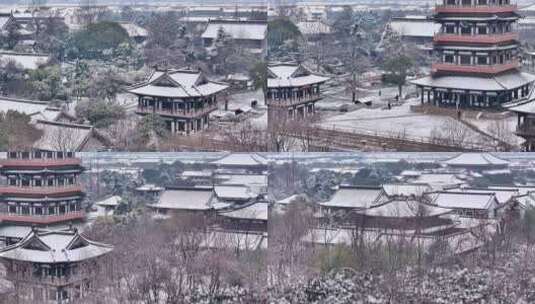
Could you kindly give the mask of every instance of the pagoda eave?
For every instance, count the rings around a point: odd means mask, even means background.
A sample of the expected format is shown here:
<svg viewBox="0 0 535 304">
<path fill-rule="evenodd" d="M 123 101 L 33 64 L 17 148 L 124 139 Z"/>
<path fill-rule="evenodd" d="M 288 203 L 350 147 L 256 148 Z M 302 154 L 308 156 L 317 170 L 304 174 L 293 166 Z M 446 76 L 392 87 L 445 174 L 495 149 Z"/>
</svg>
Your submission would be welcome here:
<svg viewBox="0 0 535 304">
<path fill-rule="evenodd" d="M 446 34 L 438 34 L 434 36 L 433 41 L 436 43 L 461 43 L 465 44 L 474 45 L 483 44 L 483 46 L 490 45 L 505 43 L 518 42 L 519 38 L 519 33 L 504 33 L 506 34 L 486 35 L 468 35 Z"/>
<path fill-rule="evenodd" d="M 437 5 L 433 11 L 437 14 L 445 13 L 448 14 L 456 13 L 469 14 L 478 14 L 483 13 L 488 14 L 511 13 L 515 13 L 517 10 L 517 5 L 495 5 L 473 6 L 468 6 L 446 5 Z"/>
<path fill-rule="evenodd" d="M 432 64 L 432 74 L 443 73 L 451 73 L 468 74 L 475 75 L 479 74 L 484 75 L 488 75 L 490 76 L 518 69 L 519 65 L 517 61 L 505 64 L 491 65 L 462 65 L 443 63 L 438 63 Z"/>
</svg>

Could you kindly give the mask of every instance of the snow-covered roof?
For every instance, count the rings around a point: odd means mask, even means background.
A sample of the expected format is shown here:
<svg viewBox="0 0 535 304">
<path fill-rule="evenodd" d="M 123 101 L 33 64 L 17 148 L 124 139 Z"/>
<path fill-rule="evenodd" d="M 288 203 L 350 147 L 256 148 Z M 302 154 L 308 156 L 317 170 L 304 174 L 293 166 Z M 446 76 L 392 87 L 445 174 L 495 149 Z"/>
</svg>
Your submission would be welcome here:
<svg viewBox="0 0 535 304">
<path fill-rule="evenodd" d="M 432 190 L 428 184 L 411 184 L 404 183 L 400 184 L 383 184 L 383 188 L 386 194 L 391 197 L 394 196 L 416 196 L 414 197 L 422 196 L 426 192 L 428 192 Z"/>
<path fill-rule="evenodd" d="M 393 31 L 404 37 L 419 37 L 432 38 L 440 29 L 441 25 L 438 23 L 436 23 L 432 20 L 426 20 L 424 15 L 417 18 L 411 16 L 410 18 L 395 18 L 390 22 L 390 26 Z"/>
<path fill-rule="evenodd" d="M 245 40 L 262 40 L 266 39 L 267 33 L 267 23 L 263 22 L 232 21 L 226 20 L 210 20 L 208 25 L 206 29 L 203 33 L 202 38 L 216 39 L 218 37 L 218 33 L 221 27 L 223 29 L 224 33 L 234 39 Z"/>
<path fill-rule="evenodd" d="M 443 76 L 435 77 L 429 76 L 411 81 L 412 84 L 420 86 L 428 87 L 432 86 L 433 87 L 449 89 L 469 90 L 480 91 L 498 91 L 514 89 L 532 82 L 535 81 L 535 75 L 519 72 L 515 72 L 511 73 L 503 74 L 489 78 L 468 76 Z"/>
<path fill-rule="evenodd" d="M 251 191 L 249 187 L 242 185 L 219 185 L 214 187 L 214 191 L 216 195 L 219 199 L 226 200 L 248 200 L 256 197 L 258 195 Z"/>
<path fill-rule="evenodd" d="M 7 225 L 0 227 L 0 237 L 18 238 L 22 239 L 28 235 L 32 229 L 30 226 L 12 225 Z"/>
<path fill-rule="evenodd" d="M 496 197 L 494 193 L 478 193 L 456 192 L 439 192 L 431 194 L 432 200 L 430 204 L 445 208 L 460 209 L 474 209 L 487 210 L 493 207 L 495 205 L 493 203 L 497 201 Z"/>
<path fill-rule="evenodd" d="M 92 126 L 59 122 L 55 122 L 40 120 L 36 123 L 36 128 L 40 129 L 43 132 L 41 138 L 34 143 L 33 147 L 37 149 L 52 151 L 58 150 L 73 151 L 81 151 L 92 135 Z"/>
<path fill-rule="evenodd" d="M 534 114 L 535 112 L 535 97 L 534 99 L 533 96 L 526 102 L 514 104 L 506 108 L 509 110 L 515 112 L 529 114 Z M 535 93 L 535 90 L 532 90 L 532 95 Z"/>
<path fill-rule="evenodd" d="M 40 54 L 17 53 L 7 52 L 0 52 L 0 59 L 4 62 L 13 61 L 16 65 L 20 65 L 24 69 L 32 69 L 30 70 L 38 69 L 42 65 L 47 63 L 50 59 L 50 55 Z"/>
<path fill-rule="evenodd" d="M 157 203 L 149 206 L 156 208 L 163 209 L 186 210 L 208 210 L 213 208 L 212 204 L 213 192 L 213 188 L 203 187 L 194 187 L 190 188 L 170 188 L 163 191 Z"/>
<path fill-rule="evenodd" d="M 185 178 L 196 177 L 211 177 L 213 173 L 212 171 L 208 170 L 186 170 L 188 171 L 183 171 L 181 175 L 180 173 L 180 176 Z"/>
<path fill-rule="evenodd" d="M 267 164 L 267 160 L 263 157 L 258 154 L 252 153 L 231 153 L 217 160 L 210 162 L 213 164 L 220 166 L 258 166 Z"/>
<path fill-rule="evenodd" d="M 220 212 L 219 215 L 230 218 L 239 219 L 255 220 L 268 221 L 268 203 L 262 202 L 258 202 L 241 208 L 230 211 Z"/>
<path fill-rule="evenodd" d="M 312 73 L 302 65 L 284 63 L 282 64 L 276 64 L 268 66 L 268 73 L 267 86 L 268 88 L 291 87 L 298 87 L 312 85 L 316 84 L 320 84 L 329 80 L 329 78 L 318 75 Z"/>
<path fill-rule="evenodd" d="M 267 186 L 268 182 L 268 178 L 267 175 L 263 175 L 257 174 L 258 175 L 242 174 L 220 174 L 215 177 L 220 180 L 220 184 L 225 185 L 246 185 L 250 187 L 253 186 Z"/>
<path fill-rule="evenodd" d="M 458 178 L 456 174 L 446 173 L 425 173 L 411 180 L 412 183 L 425 184 L 429 184 L 433 188 L 448 188 L 461 185 L 465 182 Z"/>
<path fill-rule="evenodd" d="M 0 97 L 0 112 L 16 111 L 17 112 L 31 116 L 39 114 L 45 111 L 48 107 L 47 103 L 44 102 L 16 99 L 4 97 Z"/>
<path fill-rule="evenodd" d="M 156 71 L 149 77 L 147 81 L 133 86 L 127 89 L 130 93 L 138 95 L 159 97 L 180 98 L 200 97 L 213 95 L 221 92 L 228 88 L 227 84 L 213 82 L 208 80 L 201 71 L 195 70 L 168 70 L 166 71 Z"/>
<path fill-rule="evenodd" d="M 459 188 L 444 190 L 447 192 L 457 192 L 476 193 L 480 193 L 495 194 L 497 201 L 501 204 L 507 203 L 519 195 L 520 195 L 518 189 L 499 189 L 477 188 L 461 188 L 463 187 Z"/>
<path fill-rule="evenodd" d="M 116 195 L 114 196 L 112 196 L 98 202 L 96 202 L 96 205 L 108 207 L 117 207 L 122 199 L 120 196 Z"/>
<path fill-rule="evenodd" d="M 145 184 L 135 189 L 138 191 L 162 191 L 165 189 L 162 187 L 160 187 L 153 184 Z"/>
<path fill-rule="evenodd" d="M 321 206 L 329 207 L 342 208 L 350 208 L 363 209 L 378 204 L 384 190 L 380 187 L 371 187 L 359 186 L 353 187 L 347 186 L 343 186 L 338 189 L 329 201 L 320 203 Z"/>
<path fill-rule="evenodd" d="M 0 250 L 0 258 L 11 260 L 39 263 L 69 263 L 82 261 L 96 258 L 113 251 L 113 246 L 92 241 L 86 238 L 75 229 L 54 231 L 33 229 L 23 240 L 13 245 L 4 248 Z"/>
<path fill-rule="evenodd" d="M 497 185 L 495 186 L 488 186 L 487 188 L 491 190 L 511 190 L 518 191 L 519 195 L 525 195 L 532 192 L 535 192 L 535 186 L 502 186 Z"/>
<path fill-rule="evenodd" d="M 145 29 L 133 23 L 125 22 L 121 22 L 120 25 L 128 34 L 129 37 L 147 37 L 149 32 Z"/>
<path fill-rule="evenodd" d="M 507 165 L 510 163 L 507 161 L 499 158 L 489 153 L 460 153 L 460 154 L 444 161 L 443 163 L 450 166 L 467 166 L 471 167 L 478 166 L 502 166 Z"/>
<path fill-rule="evenodd" d="M 435 206 L 427 205 L 421 203 L 417 201 L 411 200 L 392 200 L 383 204 L 369 208 L 362 212 L 368 216 L 381 217 L 409 218 L 414 217 L 430 217 L 442 215 L 447 214 L 452 212 L 452 209 L 443 208 Z"/>
</svg>

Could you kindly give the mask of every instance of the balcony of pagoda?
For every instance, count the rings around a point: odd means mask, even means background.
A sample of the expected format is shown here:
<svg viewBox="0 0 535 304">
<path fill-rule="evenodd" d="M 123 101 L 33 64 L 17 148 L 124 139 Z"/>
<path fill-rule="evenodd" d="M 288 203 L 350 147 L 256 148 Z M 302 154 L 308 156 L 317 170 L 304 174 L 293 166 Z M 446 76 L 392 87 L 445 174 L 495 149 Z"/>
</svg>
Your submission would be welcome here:
<svg viewBox="0 0 535 304">
<path fill-rule="evenodd" d="M 62 159 L 5 159 L 0 161 L 0 166 L 2 169 L 7 168 L 17 168 L 24 169 L 33 168 L 31 169 L 40 168 L 48 168 L 70 166 L 81 166 L 81 159 L 75 158 L 66 158 Z"/>
<path fill-rule="evenodd" d="M 321 95 L 310 95 L 299 98 L 298 97 L 290 98 L 279 99 L 273 98 L 266 98 L 266 102 L 265 100 L 267 106 L 282 107 L 291 107 L 319 101 L 322 97 Z"/>
<path fill-rule="evenodd" d="M 83 190 L 82 186 L 78 185 L 68 185 L 70 186 L 38 187 L 39 186 L 31 187 L 5 186 L 0 186 L 0 195 L 11 195 L 27 197 L 62 197 L 68 195 L 76 195 L 81 194 Z"/>
<path fill-rule="evenodd" d="M 163 116 L 181 118 L 197 118 L 205 116 L 214 111 L 217 110 L 217 104 L 215 103 L 211 105 L 206 105 L 205 107 L 197 109 L 191 109 L 187 110 L 181 109 L 168 109 L 152 107 L 151 106 L 145 107 L 138 107 L 136 111 L 137 114 L 145 115 L 148 114 L 157 114 Z"/>
<path fill-rule="evenodd" d="M 64 222 L 82 220 L 86 219 L 86 213 L 83 211 L 76 211 L 74 212 L 68 212 L 63 214 L 51 215 L 28 215 L 10 214 L 6 213 L 0 214 L 0 221 L 3 221 L 17 223 L 30 223 L 40 225 L 44 225 Z"/>
<path fill-rule="evenodd" d="M 518 60 L 514 60 L 507 63 L 502 64 L 484 65 L 467 65 L 447 63 L 436 63 L 432 64 L 432 72 L 435 73 L 445 72 L 450 73 L 455 73 L 478 74 L 485 74 L 492 75 L 519 68 L 519 64 Z"/>
<path fill-rule="evenodd" d="M 445 34 L 445 33 L 436 34 L 433 39 L 435 43 L 467 43 L 490 44 L 498 44 L 513 41 L 517 41 L 519 38 L 519 34 L 515 32 L 507 32 L 509 33 L 498 34 L 476 35 Z"/>
<path fill-rule="evenodd" d="M 434 11 L 438 14 L 442 13 L 449 14 L 455 14 L 462 13 L 460 14 L 468 13 L 472 13 L 479 14 L 477 13 L 488 14 L 513 13 L 518 9 L 517 5 L 436 5 Z"/>
</svg>

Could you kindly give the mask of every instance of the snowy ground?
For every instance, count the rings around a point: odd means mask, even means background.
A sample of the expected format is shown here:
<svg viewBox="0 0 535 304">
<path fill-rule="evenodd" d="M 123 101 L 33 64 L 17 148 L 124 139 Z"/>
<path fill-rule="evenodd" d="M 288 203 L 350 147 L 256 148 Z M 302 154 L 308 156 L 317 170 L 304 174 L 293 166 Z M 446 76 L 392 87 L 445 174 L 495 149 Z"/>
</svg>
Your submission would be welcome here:
<svg viewBox="0 0 535 304">
<path fill-rule="evenodd" d="M 246 119 L 255 126 L 263 129 L 267 128 L 267 108 L 264 101 L 264 96 L 262 90 L 257 90 L 255 91 L 246 91 L 230 95 L 228 105 L 228 110 L 224 111 L 224 104 L 220 102 L 219 110 L 212 114 L 212 116 L 226 117 L 221 121 L 223 124 L 229 119 L 240 119 L 238 120 Z M 254 108 L 250 107 L 253 100 L 257 100 L 257 106 Z M 236 117 L 235 114 L 236 110 L 242 110 L 244 113 Z"/>
<path fill-rule="evenodd" d="M 246 108 L 251 107 L 251 101 L 256 100 L 259 108 L 265 108 L 264 100 L 264 96 L 262 90 L 257 90 L 255 91 L 246 91 L 230 95 L 229 98 L 229 110 L 235 110 L 241 108 Z"/>
<path fill-rule="evenodd" d="M 426 141 L 435 136 L 438 132 L 444 134 L 448 132 L 465 132 L 465 142 L 478 143 L 488 141 L 488 137 L 470 128 L 465 124 L 448 116 L 434 115 L 412 112 L 410 106 L 419 104 L 419 100 L 413 99 L 405 102 L 401 105 L 393 106 L 389 111 L 386 106 L 389 100 L 391 103 L 398 92 L 395 87 L 361 89 L 359 93 L 360 98 L 365 96 L 372 97 L 372 106 L 359 105 L 351 104 L 351 95 L 346 93 L 342 86 L 326 88 L 324 92 L 325 98 L 317 103 L 317 107 L 323 114 L 323 119 L 320 125 L 324 128 L 366 133 L 371 135 L 390 136 Z M 501 139 L 506 138 L 509 143 L 519 145 L 523 140 L 513 134 L 516 127 L 516 117 L 510 116 L 499 121 L 491 119 L 466 117 L 465 119 L 484 133 L 493 135 Z M 405 86 L 403 94 L 411 94 L 415 92 L 411 86 Z M 501 128 L 499 137 L 493 132 L 497 128 Z M 341 112 L 340 108 L 344 108 L 349 112 Z"/>
<path fill-rule="evenodd" d="M 410 105 L 417 105 L 419 101 L 414 100 L 405 102 L 405 103 L 399 106 L 395 106 L 390 110 L 379 107 L 362 108 L 351 112 L 330 116 L 320 123 L 323 128 L 333 128 L 386 136 L 396 136 L 411 139 L 426 140 L 432 137 L 432 133 L 444 128 L 445 126 L 450 125 L 456 128 L 466 128 L 467 137 L 471 141 L 478 141 L 482 136 L 451 117 L 425 114 L 411 112 Z"/>
<path fill-rule="evenodd" d="M 361 108 L 363 106 L 359 104 L 356 105 L 352 103 L 352 96 L 346 92 L 345 86 L 335 86 L 333 87 L 327 87 L 322 90 L 324 97 L 321 101 L 316 104 L 316 109 L 327 111 L 338 111 L 342 108 L 345 108 L 350 111 Z M 359 88 L 357 96 L 357 100 L 364 97 L 372 97 L 374 106 L 383 106 L 387 104 L 387 100 L 393 100 L 398 93 L 398 89 L 395 87 L 387 87 L 377 88 Z"/>
</svg>

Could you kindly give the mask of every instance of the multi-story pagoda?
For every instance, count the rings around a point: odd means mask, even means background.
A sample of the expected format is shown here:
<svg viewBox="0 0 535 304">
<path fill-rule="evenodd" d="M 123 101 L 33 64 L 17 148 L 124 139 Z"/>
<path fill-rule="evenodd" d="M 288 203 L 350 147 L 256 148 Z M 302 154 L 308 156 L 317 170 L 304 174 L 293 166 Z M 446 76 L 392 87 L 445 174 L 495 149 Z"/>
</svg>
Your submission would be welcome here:
<svg viewBox="0 0 535 304">
<path fill-rule="evenodd" d="M 86 215 L 82 208 L 82 201 L 85 195 L 79 182 L 79 177 L 83 170 L 80 159 L 76 158 L 74 152 L 57 152 L 33 150 L 34 151 L 12 151 L 7 153 L 8 158 L 0 161 L 0 175 L 4 177 L 6 181 L 5 185 L 0 186 L 0 220 L 4 223 L 10 223 L 22 225 L 51 225 L 85 220 Z"/>
<path fill-rule="evenodd" d="M 426 102 L 438 105 L 461 107 L 500 108 L 503 104 L 521 101 L 527 98 L 532 88 L 535 76 L 519 71 L 519 37 L 515 30 L 515 24 L 519 18 L 516 5 L 512 5 L 509 0 L 443 0 L 443 4 L 435 7 L 434 20 L 440 24 L 441 28 L 434 38 L 434 51 L 436 60 L 432 65 L 431 76 L 412 81 L 420 91 L 422 103 Z"/>
<path fill-rule="evenodd" d="M 273 64 L 268 66 L 268 75 L 265 96 L 266 104 L 268 107 L 268 124 L 281 119 L 303 118 L 315 114 L 315 103 L 322 98 L 320 86 L 328 80 L 329 78 L 313 74 L 303 66 L 298 64 L 288 64 Z"/>
<path fill-rule="evenodd" d="M 102 267 L 101 259 L 113 250 L 112 246 L 91 241 L 75 229 L 57 230 L 59 231 L 44 230 L 33 228 L 30 233 L 19 242 L 0 250 L 0 258 L 6 269 L 6 278 L 14 283 L 16 296 L 21 300 L 30 303 L 77 303 L 79 299 L 85 297 L 94 286 L 95 279 Z"/>
<path fill-rule="evenodd" d="M 133 86 L 127 89 L 129 92 L 138 96 L 138 106 L 136 112 L 139 115 L 144 116 L 150 114 L 157 114 L 165 120 L 167 128 L 171 133 L 189 134 L 204 130 L 209 124 L 209 114 L 217 109 L 217 96 L 225 91 L 229 87 L 226 84 L 209 81 L 201 71 L 185 69 L 186 70 L 160 70 L 156 69 L 145 82 Z"/>
</svg>

